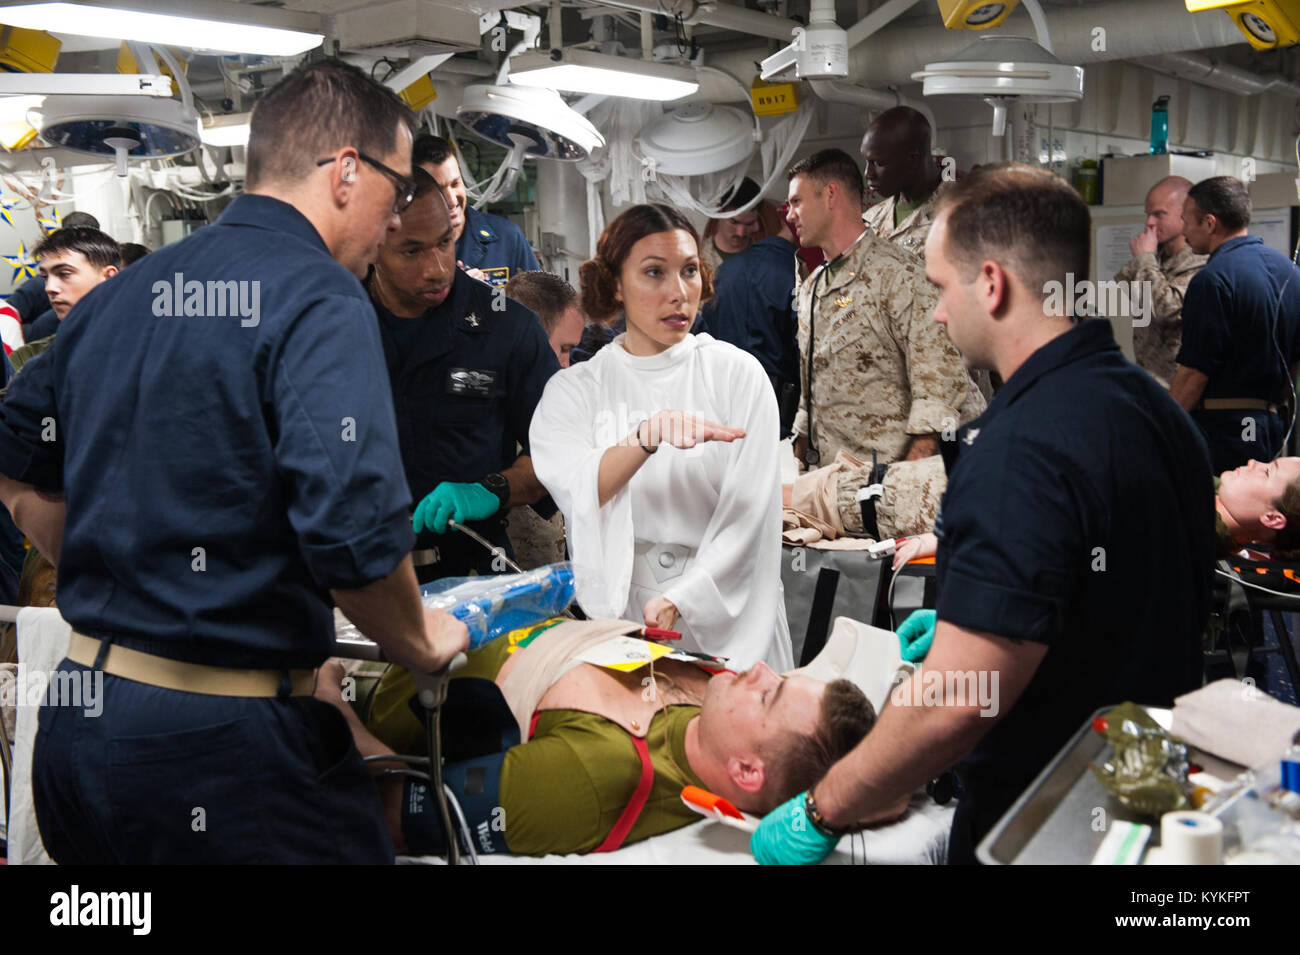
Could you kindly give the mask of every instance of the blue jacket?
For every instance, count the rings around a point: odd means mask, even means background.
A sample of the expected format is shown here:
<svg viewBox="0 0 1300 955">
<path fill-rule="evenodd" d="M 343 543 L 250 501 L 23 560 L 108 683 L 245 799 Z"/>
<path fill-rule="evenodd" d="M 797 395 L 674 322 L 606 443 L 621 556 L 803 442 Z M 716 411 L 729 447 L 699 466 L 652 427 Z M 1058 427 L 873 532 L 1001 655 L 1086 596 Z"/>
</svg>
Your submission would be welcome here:
<svg viewBox="0 0 1300 955">
<path fill-rule="evenodd" d="M 59 572 L 59 609 L 75 629 L 146 652 L 211 665 L 264 668 L 317 666 L 329 654 L 335 633 L 328 588 L 354 589 L 388 575 L 411 549 L 410 503 L 375 313 L 360 282 L 333 259 L 311 223 L 293 207 L 270 197 L 244 194 L 229 205 L 216 223 L 160 250 L 85 295 L 65 317 L 53 345 L 16 375 L 0 408 L 0 472 L 39 487 L 66 491 L 67 513 Z"/>
<path fill-rule="evenodd" d="M 467 268 L 478 268 L 487 275 L 491 286 L 504 286 L 508 279 L 519 272 L 540 270 L 540 266 L 532 249 L 520 228 L 508 219 L 466 207 L 466 227 L 456 245 L 457 259 Z"/>
</svg>

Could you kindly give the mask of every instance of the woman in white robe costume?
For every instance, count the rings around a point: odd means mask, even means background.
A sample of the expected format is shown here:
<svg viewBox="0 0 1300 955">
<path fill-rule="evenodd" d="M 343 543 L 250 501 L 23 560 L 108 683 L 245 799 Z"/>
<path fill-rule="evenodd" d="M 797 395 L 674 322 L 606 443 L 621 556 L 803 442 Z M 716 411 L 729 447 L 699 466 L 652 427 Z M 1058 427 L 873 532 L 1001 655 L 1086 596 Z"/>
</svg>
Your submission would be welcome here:
<svg viewBox="0 0 1300 955">
<path fill-rule="evenodd" d="M 794 667 L 781 583 L 781 501 L 778 410 L 769 379 L 756 358 L 727 343 L 689 333 L 702 299 L 709 294 L 709 278 L 699 267 L 697 237 L 688 220 L 668 206 L 644 205 L 628 209 L 605 229 L 594 259 L 582 265 L 582 304 L 590 319 L 608 320 L 623 312 L 629 329 L 591 358 L 552 377 L 533 416 L 530 443 L 535 471 L 563 513 L 576 577 L 578 603 L 592 617 L 621 617 L 683 632 L 682 646 L 726 658 L 739 669 L 763 660 L 779 673 Z"/>
</svg>

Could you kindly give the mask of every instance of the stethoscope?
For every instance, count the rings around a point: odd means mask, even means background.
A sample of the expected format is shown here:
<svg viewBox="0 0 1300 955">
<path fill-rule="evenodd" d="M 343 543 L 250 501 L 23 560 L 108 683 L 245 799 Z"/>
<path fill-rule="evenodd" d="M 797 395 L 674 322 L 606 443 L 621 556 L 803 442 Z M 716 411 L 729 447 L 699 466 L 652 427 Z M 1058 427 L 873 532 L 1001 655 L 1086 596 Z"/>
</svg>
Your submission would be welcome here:
<svg viewBox="0 0 1300 955">
<path fill-rule="evenodd" d="M 813 289 L 810 298 L 809 331 L 809 345 L 806 365 L 808 426 L 809 447 L 804 456 L 805 462 L 810 469 L 816 467 L 821 462 L 820 454 L 815 445 L 815 432 L 813 426 L 813 358 L 815 339 L 815 319 L 818 302 L 819 289 L 822 278 L 830 272 L 832 268 L 849 254 L 866 236 L 870 230 L 866 229 L 846 248 L 828 262 L 823 263 L 813 277 Z"/>
</svg>

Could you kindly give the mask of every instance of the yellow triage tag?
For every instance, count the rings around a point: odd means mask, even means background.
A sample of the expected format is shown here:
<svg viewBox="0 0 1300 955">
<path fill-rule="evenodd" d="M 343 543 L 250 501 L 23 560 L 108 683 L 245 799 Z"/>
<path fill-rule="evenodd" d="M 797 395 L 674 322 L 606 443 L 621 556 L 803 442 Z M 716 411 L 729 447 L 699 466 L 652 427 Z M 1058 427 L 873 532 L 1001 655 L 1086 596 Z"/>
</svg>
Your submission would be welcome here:
<svg viewBox="0 0 1300 955">
<path fill-rule="evenodd" d="M 631 636 L 618 636 L 587 650 L 575 658 L 580 661 L 623 672 L 631 672 L 644 666 L 673 652 L 669 647 Z"/>
</svg>

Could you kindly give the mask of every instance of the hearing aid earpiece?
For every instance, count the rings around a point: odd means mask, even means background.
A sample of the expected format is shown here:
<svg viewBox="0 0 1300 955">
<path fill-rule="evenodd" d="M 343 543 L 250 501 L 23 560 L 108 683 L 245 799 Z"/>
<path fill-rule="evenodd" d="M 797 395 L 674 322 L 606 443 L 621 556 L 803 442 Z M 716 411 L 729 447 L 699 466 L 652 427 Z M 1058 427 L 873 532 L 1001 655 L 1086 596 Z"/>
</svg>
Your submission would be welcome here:
<svg viewBox="0 0 1300 955">
<path fill-rule="evenodd" d="M 342 166 L 342 181 L 350 183 L 355 181 L 355 161 L 349 158 L 344 160 Z"/>
</svg>

